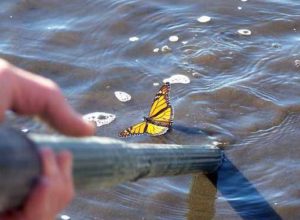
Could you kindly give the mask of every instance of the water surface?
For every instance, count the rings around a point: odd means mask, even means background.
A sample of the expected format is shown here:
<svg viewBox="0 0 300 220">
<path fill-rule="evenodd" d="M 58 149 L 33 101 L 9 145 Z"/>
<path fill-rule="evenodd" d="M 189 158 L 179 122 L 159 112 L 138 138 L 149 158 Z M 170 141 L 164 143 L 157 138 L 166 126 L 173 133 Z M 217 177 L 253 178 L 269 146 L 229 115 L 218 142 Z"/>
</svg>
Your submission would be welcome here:
<svg viewBox="0 0 300 220">
<path fill-rule="evenodd" d="M 116 114 L 116 121 L 97 130 L 97 135 L 117 138 L 118 132 L 136 122 L 148 113 L 150 104 L 158 88 L 152 83 L 159 83 L 175 74 L 181 74 L 190 78 L 190 84 L 172 84 L 171 102 L 175 110 L 174 129 L 166 135 L 158 137 L 142 136 L 125 140 L 131 142 L 143 142 L 189 144 L 218 141 L 223 143 L 226 157 L 218 175 L 212 176 L 197 175 L 143 180 L 139 182 L 123 184 L 111 189 L 94 192 L 79 192 L 73 203 L 64 213 L 75 219 L 147 219 L 300 219 L 300 166 L 299 162 L 300 120 L 300 33 L 300 2 L 288 0 L 251 0 L 245 1 L 233 0 L 221 1 L 189 0 L 185 1 L 173 0 L 147 1 L 129 0 L 91 1 L 2 0 L 0 4 L 0 56 L 20 67 L 52 79 L 60 85 L 67 99 L 75 109 L 84 114 L 98 111 Z M 21 118 L 12 122 L 17 126 L 26 127 L 35 132 L 42 132 L 48 129 L 30 120 Z M 129 102 L 120 102 L 114 95 L 114 91 L 125 91 L 133 97 Z M 212 19 L 206 23 L 196 21 L 201 16 L 208 16 Z M 242 29 L 251 30 L 251 35 L 242 35 L 237 32 Z M 179 41 L 169 42 L 169 36 L 178 35 Z M 162 53 L 161 48 L 167 45 L 170 49 Z"/>
</svg>

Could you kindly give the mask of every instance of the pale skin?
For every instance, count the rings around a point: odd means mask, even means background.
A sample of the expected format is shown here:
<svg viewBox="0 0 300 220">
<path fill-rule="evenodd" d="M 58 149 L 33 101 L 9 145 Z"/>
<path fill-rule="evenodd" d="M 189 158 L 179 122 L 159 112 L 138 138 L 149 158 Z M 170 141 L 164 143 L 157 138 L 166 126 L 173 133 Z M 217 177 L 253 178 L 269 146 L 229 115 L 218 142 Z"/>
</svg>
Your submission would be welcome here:
<svg viewBox="0 0 300 220">
<path fill-rule="evenodd" d="M 78 136 L 88 136 L 94 134 L 94 126 L 82 120 L 82 117 L 69 106 L 62 94 L 59 88 L 53 81 L 20 69 L 5 61 L 0 58 L 0 121 L 4 120 L 6 110 L 11 110 L 20 115 L 38 116 L 54 128 L 65 135 Z M 74 189 L 72 175 L 72 157 L 71 153 L 67 151 L 63 151 L 56 154 L 49 148 L 43 148 L 40 153 L 42 159 L 43 169 L 43 173 L 37 185 L 34 189 L 21 209 L 11 211 L 7 213 L 0 214 L 0 220 L 54 220 L 57 214 L 69 204 L 74 195 Z"/>
</svg>

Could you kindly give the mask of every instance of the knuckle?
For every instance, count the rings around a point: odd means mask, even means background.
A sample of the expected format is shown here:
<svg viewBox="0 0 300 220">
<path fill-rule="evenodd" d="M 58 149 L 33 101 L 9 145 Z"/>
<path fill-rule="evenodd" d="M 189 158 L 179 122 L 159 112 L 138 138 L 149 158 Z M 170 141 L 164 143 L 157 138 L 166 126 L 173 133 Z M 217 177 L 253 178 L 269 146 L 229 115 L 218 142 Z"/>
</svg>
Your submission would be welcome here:
<svg viewBox="0 0 300 220">
<path fill-rule="evenodd" d="M 63 95 L 61 90 L 57 83 L 56 83 L 53 81 L 49 79 L 45 79 L 45 83 L 46 87 L 49 97 L 51 97 L 57 101 L 60 101 L 58 100 L 62 99 Z"/>
<path fill-rule="evenodd" d="M 45 79 L 46 83 L 47 86 L 50 91 L 56 93 L 60 93 L 60 89 L 58 85 L 53 81 L 49 79 Z"/>
<path fill-rule="evenodd" d="M 8 76 L 12 68 L 12 65 L 6 61 L 2 59 L 0 59 L 0 78 L 2 79 L 6 79 Z"/>
</svg>

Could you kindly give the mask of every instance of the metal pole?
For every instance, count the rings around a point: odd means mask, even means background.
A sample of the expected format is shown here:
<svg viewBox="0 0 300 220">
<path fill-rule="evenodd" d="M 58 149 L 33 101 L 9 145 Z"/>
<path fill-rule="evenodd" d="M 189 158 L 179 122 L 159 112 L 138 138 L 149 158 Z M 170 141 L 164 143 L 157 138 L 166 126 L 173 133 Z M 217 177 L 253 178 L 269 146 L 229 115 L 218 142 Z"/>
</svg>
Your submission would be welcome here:
<svg viewBox="0 0 300 220">
<path fill-rule="evenodd" d="M 11 148 L 8 142 L 13 142 L 14 148 L 22 152 L 28 151 L 29 146 L 25 149 L 23 148 L 24 142 L 28 145 L 34 145 L 37 147 L 47 146 L 52 148 L 56 151 L 67 149 L 71 151 L 74 159 L 73 172 L 75 184 L 76 188 L 101 189 L 99 188 L 110 187 L 123 182 L 130 181 L 136 181 L 142 178 L 164 176 L 179 175 L 200 172 L 210 173 L 216 171 L 221 164 L 222 158 L 222 153 L 219 148 L 212 146 L 182 145 L 160 144 L 138 144 L 128 143 L 110 138 L 98 137 L 76 138 L 61 136 L 55 136 L 32 134 L 27 137 L 15 131 L 6 131 L 6 137 L 3 142 L 1 137 L 0 149 Z M 15 169 L 20 170 L 24 169 L 24 164 L 32 164 L 33 160 L 35 165 L 40 164 L 35 151 L 33 158 L 27 157 L 27 163 L 20 152 L 14 160 L 9 162 Z M 12 189 L 13 182 L 24 181 L 18 175 L 14 175 L 9 178 L 1 179 L 1 186 L 5 188 L 5 181 Z M 26 185 L 32 185 L 40 173 L 40 169 L 35 169 L 36 174 L 25 180 L 28 184 Z M 3 158 L 0 153 L 0 165 L 8 163 L 8 159 Z M 3 211 L 3 198 L 0 194 L 0 211 Z M 32 170 L 32 165 L 29 165 L 28 170 Z M 2 177 L 2 170 L 0 168 L 0 177 Z M 22 164 L 18 158 L 19 157 L 23 160 Z M 2 195 L 4 189 L 0 188 Z M 22 139 L 26 139 L 26 141 L 20 141 Z M 4 171 L 9 168 L 5 168 Z"/>
<path fill-rule="evenodd" d="M 222 154 L 219 148 L 212 146 L 182 145 L 160 144 L 138 144 L 128 143 L 114 139 L 101 137 L 75 138 L 60 136 L 34 135 L 28 137 L 40 146 L 48 146 L 58 151 L 62 149 L 68 149 L 73 153 L 74 161 L 73 173 L 76 187 L 85 188 L 98 188 L 109 187 L 127 181 L 136 181 L 141 178 L 178 175 L 200 172 L 200 171 L 209 173 L 213 172 L 220 166 L 221 162 Z"/>
</svg>

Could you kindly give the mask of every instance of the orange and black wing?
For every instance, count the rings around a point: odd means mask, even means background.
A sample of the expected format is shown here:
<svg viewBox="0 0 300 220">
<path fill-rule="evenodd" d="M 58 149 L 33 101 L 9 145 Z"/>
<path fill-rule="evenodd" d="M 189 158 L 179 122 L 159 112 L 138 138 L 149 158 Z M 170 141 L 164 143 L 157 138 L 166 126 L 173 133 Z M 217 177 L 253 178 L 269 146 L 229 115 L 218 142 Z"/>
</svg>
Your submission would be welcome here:
<svg viewBox="0 0 300 220">
<path fill-rule="evenodd" d="M 157 136 L 166 133 L 169 128 L 164 126 L 159 126 L 145 121 L 140 123 L 139 123 L 132 126 L 120 132 L 119 136 L 122 137 L 134 136 L 135 135 L 148 134 L 152 136 Z"/>
<path fill-rule="evenodd" d="M 173 111 L 172 107 L 169 102 L 170 83 L 165 83 L 160 89 L 156 95 L 152 104 L 148 117 L 145 121 L 138 123 L 120 132 L 119 137 L 126 137 L 135 135 L 148 134 L 152 136 L 157 136 L 166 133 L 171 126 L 173 121 Z"/>
<path fill-rule="evenodd" d="M 152 136 L 158 136 L 163 134 L 167 132 L 169 128 L 170 127 L 164 126 L 159 126 L 148 122 L 147 125 L 146 133 Z"/>
<path fill-rule="evenodd" d="M 121 137 L 126 137 L 136 135 L 140 135 L 145 133 L 147 129 L 147 122 L 143 121 L 143 122 L 138 123 L 120 132 L 119 135 Z"/>
<path fill-rule="evenodd" d="M 165 83 L 160 89 L 156 95 L 154 99 L 148 116 L 152 123 L 161 126 L 170 127 L 172 123 L 173 117 L 173 111 L 172 106 L 171 106 L 169 101 L 170 85 L 169 83 Z"/>
</svg>

